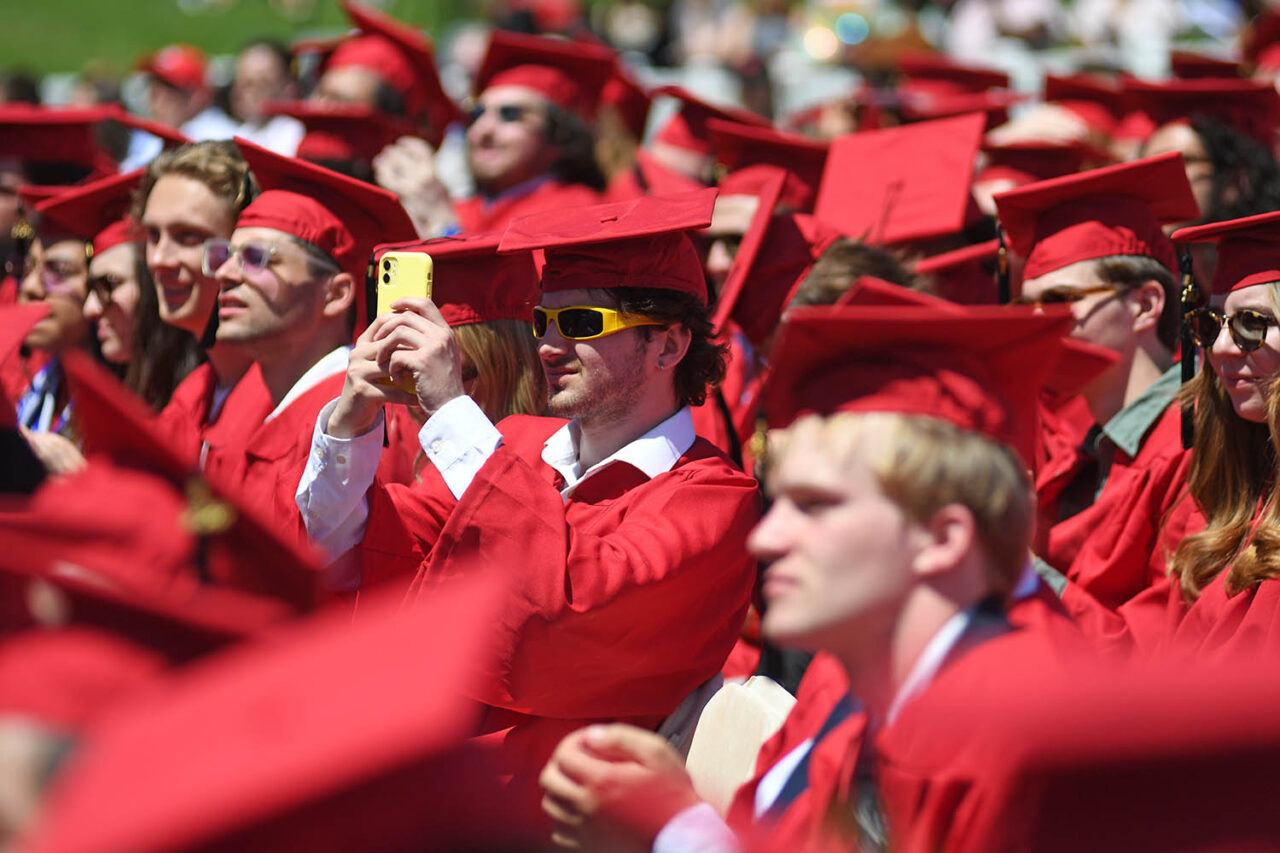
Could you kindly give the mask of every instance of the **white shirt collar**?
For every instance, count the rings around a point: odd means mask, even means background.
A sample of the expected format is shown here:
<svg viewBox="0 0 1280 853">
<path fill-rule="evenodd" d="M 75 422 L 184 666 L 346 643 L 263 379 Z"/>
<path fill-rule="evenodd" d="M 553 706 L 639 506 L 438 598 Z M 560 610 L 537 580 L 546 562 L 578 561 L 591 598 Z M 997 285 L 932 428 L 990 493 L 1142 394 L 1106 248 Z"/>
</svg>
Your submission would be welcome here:
<svg viewBox="0 0 1280 853">
<path fill-rule="evenodd" d="M 342 345 L 326 354 L 308 369 L 290 389 L 280 403 L 266 418 L 265 422 L 270 422 L 298 398 L 335 373 L 346 372 L 351 345 Z"/>
<path fill-rule="evenodd" d="M 686 406 L 647 432 L 585 471 L 581 472 L 578 456 L 579 428 L 576 421 L 571 421 L 546 440 L 541 459 L 563 476 L 566 485 L 561 489 L 562 496 L 567 498 L 579 484 L 592 475 L 615 462 L 624 462 L 635 467 L 651 479 L 672 469 L 681 456 L 690 448 L 696 438 L 691 410 Z"/>
<path fill-rule="evenodd" d="M 934 635 L 919 656 L 899 688 L 886 714 L 886 723 L 892 722 L 908 702 L 927 687 L 936 677 L 942 665 L 971 623 L 976 607 L 971 607 L 950 617 Z"/>
</svg>

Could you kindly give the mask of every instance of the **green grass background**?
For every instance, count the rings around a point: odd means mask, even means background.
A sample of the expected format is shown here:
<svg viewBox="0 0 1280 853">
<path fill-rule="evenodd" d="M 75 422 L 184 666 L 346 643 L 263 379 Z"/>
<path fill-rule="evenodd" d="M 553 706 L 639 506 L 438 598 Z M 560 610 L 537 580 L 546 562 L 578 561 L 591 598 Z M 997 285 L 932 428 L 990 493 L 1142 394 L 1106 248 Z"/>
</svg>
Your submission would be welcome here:
<svg viewBox="0 0 1280 853">
<path fill-rule="evenodd" d="M 212 54 L 234 53 L 247 39 L 269 35 L 288 41 L 300 37 L 340 33 L 348 26 L 335 0 L 184 0 L 188 6 L 204 8 L 193 12 L 184 11 L 177 0 L 0 0 L 0 69 L 21 68 L 41 73 L 80 71 L 90 60 L 122 74 L 132 69 L 140 55 L 173 42 L 189 42 Z M 453 20 L 483 16 L 482 0 L 392 0 L 383 7 L 397 18 L 438 34 Z M 289 17 L 278 11 L 282 5 L 301 5 L 302 13 Z"/>
</svg>

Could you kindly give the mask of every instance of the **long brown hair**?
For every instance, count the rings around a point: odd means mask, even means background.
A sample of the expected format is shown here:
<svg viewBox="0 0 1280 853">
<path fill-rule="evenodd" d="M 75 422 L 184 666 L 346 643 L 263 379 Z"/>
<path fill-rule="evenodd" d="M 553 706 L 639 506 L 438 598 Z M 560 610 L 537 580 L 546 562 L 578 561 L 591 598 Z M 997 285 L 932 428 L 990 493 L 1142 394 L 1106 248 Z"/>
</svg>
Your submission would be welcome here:
<svg viewBox="0 0 1280 853">
<path fill-rule="evenodd" d="M 1188 490 L 1207 521 L 1203 530 L 1184 539 L 1169 560 L 1169 572 L 1179 580 L 1184 599 L 1190 603 L 1226 568 L 1228 593 L 1233 595 L 1268 578 L 1280 576 L 1280 436 L 1280 373 L 1267 382 L 1267 423 L 1250 422 L 1236 414 L 1229 397 L 1215 371 L 1206 365 L 1182 391 L 1182 402 L 1194 404 L 1195 433 L 1188 475 Z M 1269 284 L 1273 304 L 1280 307 L 1280 284 Z"/>
<path fill-rule="evenodd" d="M 490 419 L 496 421 L 513 414 L 542 415 L 545 409 L 547 389 L 530 324 L 521 320 L 505 319 L 459 325 L 453 328 L 462 355 L 476 372 L 476 381 L 471 396 Z"/>
</svg>

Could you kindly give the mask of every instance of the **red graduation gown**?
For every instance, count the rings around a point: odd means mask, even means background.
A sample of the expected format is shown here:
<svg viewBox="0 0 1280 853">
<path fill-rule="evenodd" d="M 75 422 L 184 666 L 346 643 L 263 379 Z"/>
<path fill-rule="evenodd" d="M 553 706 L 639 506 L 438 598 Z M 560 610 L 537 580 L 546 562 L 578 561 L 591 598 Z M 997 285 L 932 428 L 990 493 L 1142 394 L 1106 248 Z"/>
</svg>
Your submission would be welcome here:
<svg viewBox="0 0 1280 853">
<path fill-rule="evenodd" d="M 563 183 L 554 179 L 547 179 L 526 194 L 513 196 L 502 196 L 490 202 L 479 196 L 454 202 L 453 207 L 463 233 L 478 233 L 504 230 L 512 219 L 546 210 L 588 206 L 599 203 L 601 199 L 599 193 L 584 185 Z"/>
<path fill-rule="evenodd" d="M 1093 505 L 1052 527 L 1041 557 L 1093 595 L 1102 604 L 1114 609 L 1165 575 L 1168 551 L 1176 546 L 1184 532 L 1182 515 L 1172 526 L 1168 517 L 1176 502 L 1188 499 L 1185 483 L 1190 454 L 1181 444 L 1181 410 L 1176 404 L 1168 407 L 1142 442 L 1134 458 L 1117 448 L 1106 484 Z"/>
<path fill-rule="evenodd" d="M 217 379 L 212 366 L 207 362 L 200 365 L 183 379 L 158 417 L 159 426 L 192 457 L 206 461 L 210 453 L 225 452 L 226 448 L 240 446 L 261 424 L 274 407 L 257 365 L 252 365 L 229 392 L 216 418 L 211 423 L 210 416 Z"/>
<path fill-rule="evenodd" d="M 475 566 L 506 570 L 511 594 L 494 629 L 494 665 L 473 697 L 490 707 L 480 732 L 500 743 L 528 807 L 539 801 L 535 779 L 562 735 L 586 723 L 607 718 L 655 727 L 688 693 L 720 670 L 740 630 L 754 576 L 754 563 L 745 550 L 746 536 L 759 514 L 757 485 L 704 440 L 697 440 L 670 470 L 651 479 L 629 464 L 617 462 L 583 481 L 567 499 L 560 496 L 561 478 L 541 457 L 544 443 L 565 421 L 516 415 L 498 424 L 504 441 L 477 474 L 460 501 L 454 499 L 434 468 L 425 469 L 421 482 L 408 487 L 375 485 L 370 494 L 370 517 L 363 545 L 365 578 L 394 576 L 397 566 L 413 571 L 408 602 L 427 596 L 442 582 Z"/>
</svg>

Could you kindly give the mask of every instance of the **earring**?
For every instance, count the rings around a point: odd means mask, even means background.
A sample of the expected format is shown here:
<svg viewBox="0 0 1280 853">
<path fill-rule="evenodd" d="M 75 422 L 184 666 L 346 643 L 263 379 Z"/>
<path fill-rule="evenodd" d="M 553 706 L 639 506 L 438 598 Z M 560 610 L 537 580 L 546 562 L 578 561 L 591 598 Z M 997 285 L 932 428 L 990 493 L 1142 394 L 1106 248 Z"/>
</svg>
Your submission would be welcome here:
<svg viewBox="0 0 1280 853">
<path fill-rule="evenodd" d="M 658 362 L 657 367 L 659 371 L 664 371 L 665 369 L 665 364 L 662 362 Z"/>
</svg>

